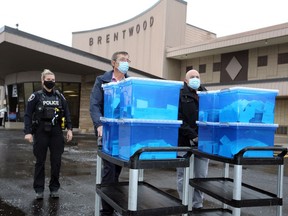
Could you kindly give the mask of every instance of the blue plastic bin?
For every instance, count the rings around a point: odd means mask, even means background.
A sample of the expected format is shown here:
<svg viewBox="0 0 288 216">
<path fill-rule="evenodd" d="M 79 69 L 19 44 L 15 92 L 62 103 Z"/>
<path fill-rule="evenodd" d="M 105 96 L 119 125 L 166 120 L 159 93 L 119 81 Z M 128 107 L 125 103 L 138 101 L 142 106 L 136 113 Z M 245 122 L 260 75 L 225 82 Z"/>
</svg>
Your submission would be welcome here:
<svg viewBox="0 0 288 216">
<path fill-rule="evenodd" d="M 131 77 L 119 83 L 120 87 L 121 96 L 120 105 L 120 118 L 145 119 L 177 120 L 178 116 L 179 95 L 181 87 L 183 86 L 183 82 L 178 81 L 162 80 L 158 79 L 138 78 L 133 78 Z"/>
<path fill-rule="evenodd" d="M 198 148 L 199 150 L 207 153 L 221 156 L 231 158 L 241 150 L 247 147 L 269 147 L 274 146 L 274 137 L 275 131 L 279 125 L 275 124 L 269 124 L 247 123 L 226 123 L 204 122 L 197 122 L 198 126 Z M 273 157 L 273 151 L 247 151 L 244 155 L 244 157 L 254 157 L 258 158 L 267 157 Z"/>
<path fill-rule="evenodd" d="M 103 84 L 102 87 L 104 91 L 104 117 L 107 118 L 119 118 L 120 116 L 120 92 L 119 83 L 115 82 L 109 82 L 111 83 Z"/>
<path fill-rule="evenodd" d="M 275 103 L 276 97 L 279 91 L 275 90 L 255 88 L 239 87 L 234 87 L 216 91 L 206 92 L 199 92 L 199 121 L 216 122 L 230 122 L 253 123 L 257 123 L 274 124 L 274 113 Z"/>
<path fill-rule="evenodd" d="M 219 106 L 220 110 L 219 115 L 219 122 L 232 122 L 255 123 L 259 123 L 274 124 L 274 113 L 275 103 L 276 97 L 279 91 L 275 90 L 255 88 L 236 87 L 223 90 L 219 93 Z"/>
<path fill-rule="evenodd" d="M 171 120 L 154 120 L 132 119 L 124 119 L 119 121 L 119 157 L 126 160 L 129 160 L 130 156 L 134 154 L 138 150 L 144 147 L 178 147 L 178 129 L 183 121 Z M 174 152 L 162 151 L 160 152 L 145 152 L 140 154 L 140 159 L 175 159 L 178 153 Z"/>
<path fill-rule="evenodd" d="M 217 91 L 205 91 L 197 92 L 197 93 L 199 97 L 199 114 L 198 119 L 199 121 L 210 122 L 219 122 L 219 90 L 215 90 Z"/>
<path fill-rule="evenodd" d="M 101 121 L 103 125 L 102 144 L 102 150 L 106 153 L 113 156 L 118 156 L 119 152 L 119 148 L 118 150 L 119 144 L 119 126 L 118 121 L 117 119 L 105 118 L 101 118 Z"/>
</svg>

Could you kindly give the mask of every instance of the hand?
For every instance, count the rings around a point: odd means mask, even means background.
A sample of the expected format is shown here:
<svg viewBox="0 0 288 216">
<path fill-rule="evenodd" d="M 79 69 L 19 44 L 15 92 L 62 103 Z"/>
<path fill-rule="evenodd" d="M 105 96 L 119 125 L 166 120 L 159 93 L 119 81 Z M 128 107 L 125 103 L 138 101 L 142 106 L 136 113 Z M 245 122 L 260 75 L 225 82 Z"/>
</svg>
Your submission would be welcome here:
<svg viewBox="0 0 288 216">
<path fill-rule="evenodd" d="M 67 133 L 66 138 L 67 142 L 70 142 L 72 140 L 73 136 L 72 130 L 68 130 Z"/>
<path fill-rule="evenodd" d="M 190 146 L 193 146 L 191 147 L 195 146 L 195 142 L 194 144 L 193 140 L 189 140 L 190 144 Z"/>
<path fill-rule="evenodd" d="M 198 143 L 198 137 L 197 137 L 193 139 L 194 144 L 195 143 Z"/>
<path fill-rule="evenodd" d="M 97 144 L 98 146 L 102 146 L 102 136 L 100 137 L 99 135 L 97 139 Z"/>
<path fill-rule="evenodd" d="M 99 126 L 98 128 L 97 126 L 97 135 L 98 137 L 102 137 L 103 131 L 103 126 Z"/>
<path fill-rule="evenodd" d="M 33 135 L 31 134 L 26 134 L 24 138 L 26 140 L 30 143 L 34 142 L 33 141 Z"/>
<path fill-rule="evenodd" d="M 190 144 L 193 148 L 193 146 L 198 146 L 198 137 L 195 138 L 191 140 L 190 139 Z"/>
</svg>

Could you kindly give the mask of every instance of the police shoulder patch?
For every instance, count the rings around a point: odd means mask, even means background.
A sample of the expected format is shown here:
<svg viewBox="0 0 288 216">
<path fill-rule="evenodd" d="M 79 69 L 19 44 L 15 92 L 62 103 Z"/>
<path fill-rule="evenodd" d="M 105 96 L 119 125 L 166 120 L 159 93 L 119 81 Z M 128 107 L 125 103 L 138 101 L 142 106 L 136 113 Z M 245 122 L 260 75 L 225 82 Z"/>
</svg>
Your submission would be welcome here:
<svg viewBox="0 0 288 216">
<path fill-rule="evenodd" d="M 35 95 L 36 94 L 30 94 L 32 95 L 28 98 L 28 102 L 32 101 L 33 99 L 34 101 Z"/>
</svg>

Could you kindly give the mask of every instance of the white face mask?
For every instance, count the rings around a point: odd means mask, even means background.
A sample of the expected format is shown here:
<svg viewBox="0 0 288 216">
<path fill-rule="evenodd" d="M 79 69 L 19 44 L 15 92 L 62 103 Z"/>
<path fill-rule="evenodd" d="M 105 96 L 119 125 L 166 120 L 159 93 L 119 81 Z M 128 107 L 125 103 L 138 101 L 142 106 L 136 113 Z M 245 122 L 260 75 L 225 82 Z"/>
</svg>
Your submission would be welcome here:
<svg viewBox="0 0 288 216">
<path fill-rule="evenodd" d="M 200 86 L 201 82 L 199 78 L 194 77 L 194 78 L 189 79 L 189 81 L 188 85 L 193 89 L 197 90 Z"/>
<path fill-rule="evenodd" d="M 129 63 L 127 62 L 121 62 L 120 60 L 119 64 L 118 69 L 121 73 L 126 74 L 129 68 Z"/>
</svg>

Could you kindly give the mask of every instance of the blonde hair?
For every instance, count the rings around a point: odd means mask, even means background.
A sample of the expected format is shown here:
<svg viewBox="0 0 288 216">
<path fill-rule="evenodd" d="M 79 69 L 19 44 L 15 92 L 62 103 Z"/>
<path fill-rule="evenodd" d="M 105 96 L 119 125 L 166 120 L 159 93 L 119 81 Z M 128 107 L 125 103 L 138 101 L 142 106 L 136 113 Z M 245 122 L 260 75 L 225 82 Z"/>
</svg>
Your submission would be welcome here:
<svg viewBox="0 0 288 216">
<path fill-rule="evenodd" d="M 44 69 L 42 73 L 41 74 L 41 80 L 43 81 L 47 75 L 54 75 L 55 77 L 55 74 L 48 69 Z"/>
</svg>

